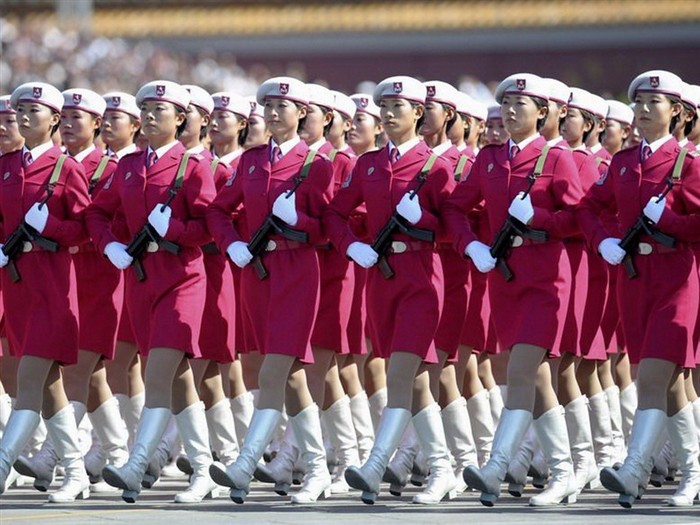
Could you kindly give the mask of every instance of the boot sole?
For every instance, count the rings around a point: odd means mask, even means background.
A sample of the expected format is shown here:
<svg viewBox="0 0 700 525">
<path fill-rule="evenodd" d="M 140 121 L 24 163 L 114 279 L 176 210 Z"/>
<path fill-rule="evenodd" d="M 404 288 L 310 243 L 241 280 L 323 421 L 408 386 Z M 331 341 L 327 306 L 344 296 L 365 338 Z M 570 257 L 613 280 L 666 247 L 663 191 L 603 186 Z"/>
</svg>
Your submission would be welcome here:
<svg viewBox="0 0 700 525">
<path fill-rule="evenodd" d="M 264 483 L 270 483 L 275 485 L 274 488 L 275 493 L 281 496 L 287 496 L 289 492 L 292 482 L 281 482 L 275 479 L 267 472 L 260 467 L 256 467 L 253 477 L 257 480 Z"/>
<path fill-rule="evenodd" d="M 394 470 L 388 465 L 381 480 L 390 484 L 390 494 L 396 497 L 400 497 L 402 494 L 402 489 L 407 485 L 407 480 L 401 480 Z"/>
<path fill-rule="evenodd" d="M 213 481 L 219 485 L 238 490 L 226 472 L 221 470 L 214 465 L 211 465 L 209 469 L 209 473 Z"/>
</svg>

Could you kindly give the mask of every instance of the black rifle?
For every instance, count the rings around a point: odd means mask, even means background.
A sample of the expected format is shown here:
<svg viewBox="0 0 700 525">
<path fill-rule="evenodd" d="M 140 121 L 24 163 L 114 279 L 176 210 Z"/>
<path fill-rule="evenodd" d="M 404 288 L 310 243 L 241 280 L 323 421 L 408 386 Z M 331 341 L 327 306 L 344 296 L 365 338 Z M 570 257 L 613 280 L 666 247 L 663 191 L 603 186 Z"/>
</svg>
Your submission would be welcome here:
<svg viewBox="0 0 700 525">
<path fill-rule="evenodd" d="M 22 252 L 25 243 L 33 243 L 38 245 L 44 250 L 52 252 L 57 252 L 60 245 L 56 242 L 40 235 L 38 231 L 23 220 L 17 228 L 7 239 L 2 249 L 3 253 L 9 258 L 8 268 L 13 283 L 22 280 L 16 265 L 16 260 Z M 53 192 L 53 188 L 48 188 L 46 197 L 39 203 L 39 210 L 46 204 Z"/>
<path fill-rule="evenodd" d="M 545 231 L 532 229 L 514 217 L 508 215 L 503 225 L 494 240 L 490 248 L 490 255 L 497 260 L 496 265 L 499 270 L 507 282 L 511 281 L 514 276 L 507 263 L 507 257 L 515 236 L 526 238 L 539 242 L 543 242 L 547 240 L 547 232 Z M 528 178 L 528 185 L 522 199 L 528 195 L 536 179 L 535 175 L 531 174 Z"/>
<path fill-rule="evenodd" d="M 247 246 L 249 251 L 253 256 L 253 265 L 260 280 L 267 278 L 269 274 L 262 261 L 264 255 L 267 249 L 270 235 L 279 234 L 290 240 L 302 243 L 308 242 L 308 237 L 307 233 L 290 228 L 280 219 L 269 212 L 263 223 L 253 235 Z M 295 192 L 304 179 L 300 175 L 294 179 L 294 185 L 286 194 L 284 198 L 290 198 Z"/>
<path fill-rule="evenodd" d="M 393 270 L 387 260 L 387 256 L 392 244 L 393 235 L 397 233 L 403 233 L 420 241 L 429 242 L 434 242 L 434 231 L 414 227 L 396 211 L 394 211 L 390 218 L 377 235 L 371 247 L 378 255 L 378 266 L 385 279 L 390 279 L 395 275 Z M 434 155 L 431 155 L 423 168 L 417 178 L 418 182 L 417 187 L 409 192 L 409 200 L 415 197 L 427 180 L 427 176 L 435 160 Z"/>
<path fill-rule="evenodd" d="M 141 260 L 148 247 L 151 242 L 157 243 L 159 247 L 173 254 L 177 255 L 181 248 L 175 243 L 163 239 L 147 220 L 143 227 L 133 238 L 125 250 L 133 259 L 132 265 L 133 265 L 137 280 L 141 282 L 146 279 L 146 275 Z M 177 193 L 177 189 L 169 188 L 169 194 L 168 198 L 161 208 L 161 213 L 170 204 Z"/>
<path fill-rule="evenodd" d="M 675 247 L 675 238 L 663 233 L 654 227 L 651 221 L 642 213 L 635 223 L 628 230 L 620 242 L 619 247 L 623 249 L 626 253 L 621 263 L 625 269 L 629 280 L 638 276 L 634 263 L 633 258 L 638 249 L 641 235 L 646 234 L 660 244 L 670 248 Z M 671 191 L 674 186 L 674 181 L 672 177 L 668 177 L 666 181 L 667 185 L 662 194 L 657 198 L 657 202 L 661 200 Z"/>
</svg>

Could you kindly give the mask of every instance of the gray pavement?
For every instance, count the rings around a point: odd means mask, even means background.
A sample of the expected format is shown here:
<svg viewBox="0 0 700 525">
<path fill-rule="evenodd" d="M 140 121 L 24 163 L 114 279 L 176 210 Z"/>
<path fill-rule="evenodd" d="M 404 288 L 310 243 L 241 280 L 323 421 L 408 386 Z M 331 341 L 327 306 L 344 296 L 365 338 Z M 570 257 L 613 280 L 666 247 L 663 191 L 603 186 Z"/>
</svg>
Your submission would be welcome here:
<svg viewBox="0 0 700 525">
<path fill-rule="evenodd" d="M 505 493 L 494 508 L 483 507 L 478 501 L 478 493 L 466 493 L 455 500 L 431 507 L 424 507 L 411 504 L 411 497 L 420 490 L 411 486 L 400 499 L 383 492 L 375 506 L 362 505 L 356 492 L 322 501 L 312 506 L 292 506 L 288 499 L 277 496 L 269 485 L 254 483 L 249 500 L 243 506 L 232 503 L 227 496 L 195 505 L 184 506 L 172 503 L 173 495 L 187 486 L 184 480 L 161 480 L 153 490 L 144 490 L 138 502 L 132 505 L 122 502 L 119 495 L 92 495 L 88 500 L 66 505 L 48 504 L 46 494 L 35 491 L 31 487 L 13 488 L 0 497 L 0 524 L 85 525 L 113 524 L 180 525 L 199 525 L 241 523 L 250 524 L 328 524 L 331 519 L 334 525 L 364 522 L 374 525 L 401 525 L 433 523 L 437 525 L 466 524 L 511 525 L 548 524 L 614 524 L 625 525 L 670 524 L 700 524 L 700 503 L 690 510 L 664 507 L 664 500 L 673 492 L 675 485 L 652 489 L 632 510 L 624 509 L 617 504 L 615 495 L 602 490 L 584 493 L 574 505 L 545 509 L 527 507 L 527 498 L 536 492 L 530 489 L 522 499 L 516 499 Z"/>
</svg>

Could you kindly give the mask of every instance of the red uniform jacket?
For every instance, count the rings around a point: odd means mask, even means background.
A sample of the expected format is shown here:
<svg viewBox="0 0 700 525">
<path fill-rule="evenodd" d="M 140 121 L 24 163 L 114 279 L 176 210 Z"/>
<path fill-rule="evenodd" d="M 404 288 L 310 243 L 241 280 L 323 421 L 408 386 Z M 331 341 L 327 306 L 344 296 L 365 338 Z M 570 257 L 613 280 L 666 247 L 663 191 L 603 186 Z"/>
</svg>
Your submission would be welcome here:
<svg viewBox="0 0 700 525">
<path fill-rule="evenodd" d="M 327 242 L 321 223 L 321 214 L 331 198 L 333 169 L 329 160 L 322 155 L 315 156 L 307 177 L 298 188 L 295 196 L 298 221 L 293 229 L 307 232 L 309 245 L 295 246 L 277 234 L 270 237 L 276 241 L 277 249 L 266 253 L 263 261 L 269 272 L 268 278 L 260 281 L 251 265 L 244 267 L 241 277 L 241 295 L 244 325 L 248 322 L 252 332 L 252 343 L 260 352 L 295 356 L 304 362 L 313 362 L 310 339 L 318 307 L 320 281 L 318 259 L 314 246 Z M 222 253 L 235 241 L 247 241 L 249 236 L 231 226 L 231 215 L 242 203 L 245 209 L 247 222 L 251 233 L 256 232 L 269 214 L 276 198 L 293 186 L 295 178 L 301 170 L 308 152 L 307 144 L 300 142 L 272 167 L 270 161 L 270 144 L 249 149 L 241 157 L 235 175 L 217 196 L 207 212 L 208 226 Z"/>
<path fill-rule="evenodd" d="M 534 210 L 531 228 L 548 231 L 549 241 L 539 244 L 525 242 L 521 247 L 513 248 L 507 261 L 515 276 L 511 282 L 506 282 L 497 270 L 489 274 L 488 287 L 496 334 L 502 347 L 506 350 L 519 343 L 533 344 L 556 352 L 563 327 L 571 280 L 570 270 L 561 240 L 577 232 L 574 210 L 582 194 L 578 173 L 570 151 L 556 146 L 550 149 L 542 174 L 535 182 L 530 194 Z M 465 218 L 468 213 L 484 201 L 492 231 L 494 235 L 504 222 L 512 199 L 528 186 L 528 179 L 546 142 L 541 136 L 524 148 L 513 160 L 509 160 L 508 144 L 485 147 L 479 154 L 466 181 L 459 185 L 446 204 L 444 218 L 448 230 L 453 236 L 459 253 L 463 255 L 468 244 L 478 238 Z"/>
<path fill-rule="evenodd" d="M 385 279 L 375 266 L 369 270 L 367 286 L 367 303 L 370 331 L 374 349 L 380 356 L 387 357 L 394 351 L 417 353 L 429 362 L 435 362 L 436 356 L 433 341 L 443 303 L 443 278 L 438 256 L 432 244 L 418 242 L 404 234 L 395 234 L 394 241 L 402 241 L 413 248 L 403 253 L 390 254 L 387 259 L 396 273 L 392 279 Z M 331 240 L 342 254 L 346 254 L 349 245 L 358 240 L 348 226 L 348 218 L 357 207 L 365 202 L 367 210 L 367 228 L 370 238 L 374 239 L 389 219 L 403 195 L 417 186 L 416 178 L 432 153 L 422 141 L 403 156 L 392 166 L 387 148 L 367 153 L 359 157 L 351 176 L 338 193 L 324 216 L 324 222 Z M 427 176 L 427 180 L 419 194 L 422 216 L 416 227 L 438 232 L 442 205 L 454 186 L 452 170 L 444 159 L 438 158 Z"/>
<path fill-rule="evenodd" d="M 623 332 L 631 361 L 636 364 L 641 358 L 658 358 L 674 362 L 681 366 L 693 366 L 695 362 L 692 337 L 698 306 L 698 277 L 689 243 L 700 241 L 700 161 L 696 155 L 688 153 L 680 179 L 666 198 L 666 208 L 658 224 L 658 229 L 676 239 L 676 249 L 666 250 L 649 237 L 643 236 L 640 240 L 652 249 L 650 254 L 634 256 L 638 277 L 630 280 L 622 268 L 618 269 L 617 292 Z M 610 235 L 599 217 L 604 209 L 617 214 L 622 232 L 627 231 L 637 220 L 649 199 L 663 191 L 667 178 L 671 174 L 681 148 L 672 137 L 645 161 L 641 162 L 641 145 L 618 152 L 614 157 L 606 176 L 591 188 L 581 204 L 578 215 L 581 226 L 592 248 L 596 250 L 602 241 Z"/>
<path fill-rule="evenodd" d="M 16 263 L 22 279 L 13 284 L 6 267 L 2 274 L 2 287 L 4 296 L 6 329 L 9 343 L 14 354 L 19 356 L 30 355 L 52 359 L 65 364 L 76 363 L 78 347 L 78 308 L 75 273 L 68 247 L 82 244 L 88 240 L 83 218 L 89 200 L 86 181 L 82 166 L 70 158 L 66 158 L 52 197 L 48 200 L 49 218 L 42 235 L 59 243 L 61 249 L 55 253 L 40 250 L 36 246 L 29 252 L 21 254 Z M 47 185 L 61 152 L 58 147 L 53 147 L 39 157 L 27 168 L 23 168 L 21 150 L 0 157 L 0 220 L 2 225 L 0 236 L 4 242 L 22 222 L 27 211 L 32 205 L 45 197 Z"/>
<path fill-rule="evenodd" d="M 192 155 L 187 165 L 182 186 L 171 203 L 172 214 L 165 239 L 178 244 L 181 250 L 177 255 L 161 250 L 143 255 L 142 263 L 147 277 L 143 282 L 138 282 L 132 268 L 126 270 L 126 300 L 134 334 L 141 353 L 160 346 L 180 350 L 192 357 L 200 357 L 198 342 L 206 292 L 206 283 L 200 247 L 210 240 L 204 216 L 206 208 L 213 198 L 215 191 L 209 166 L 197 155 Z M 122 158 L 114 174 L 95 198 L 87 213 L 88 228 L 99 252 L 103 253 L 107 244 L 119 240 L 110 224 L 113 217 L 122 209 L 130 237 L 136 235 L 146 223 L 149 214 L 156 204 L 165 203 L 186 148 L 178 142 L 150 167 L 146 169 L 147 151 L 136 152 Z"/>
</svg>

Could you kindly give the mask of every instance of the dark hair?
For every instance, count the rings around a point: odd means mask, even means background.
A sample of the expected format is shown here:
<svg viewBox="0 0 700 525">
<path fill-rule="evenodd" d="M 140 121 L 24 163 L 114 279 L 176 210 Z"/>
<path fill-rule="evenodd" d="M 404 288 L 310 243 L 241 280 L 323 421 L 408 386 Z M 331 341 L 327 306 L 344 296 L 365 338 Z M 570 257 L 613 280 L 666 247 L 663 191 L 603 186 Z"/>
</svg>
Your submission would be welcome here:
<svg viewBox="0 0 700 525">
<path fill-rule="evenodd" d="M 452 108 L 446 104 L 442 104 L 442 105 L 446 112 L 449 109 L 453 109 L 454 113 L 452 118 L 447 122 L 446 131 L 449 132 L 456 122 L 457 120 L 458 114 L 456 110 L 456 108 Z"/>
<path fill-rule="evenodd" d="M 95 140 L 100 135 L 101 131 L 101 126 L 99 126 L 94 130 L 93 135 L 93 140 Z M 96 116 L 97 115 L 91 114 L 93 118 L 93 121 L 96 121 L 98 117 Z"/>
<path fill-rule="evenodd" d="M 694 127 L 698 119 L 698 108 L 694 108 L 685 102 L 681 102 L 684 107 L 687 111 L 693 112 L 694 116 L 691 120 L 686 122 L 683 131 L 685 137 L 691 134 Z"/>
<path fill-rule="evenodd" d="M 242 146 L 244 145 L 247 139 L 249 132 L 249 119 L 245 119 L 246 123 L 244 127 L 239 134 L 238 139 L 238 143 L 241 147 Z"/>
<path fill-rule="evenodd" d="M 669 129 L 669 133 L 673 133 L 681 118 L 681 112 L 679 114 L 671 118 Z M 683 104 L 681 100 L 677 97 L 670 95 L 666 95 L 671 104 Z"/>
<path fill-rule="evenodd" d="M 201 126 L 199 133 L 199 139 L 200 141 L 204 140 L 209 132 L 210 126 L 208 125 L 204 125 L 206 126 Z M 195 107 L 202 117 L 202 118 L 210 115 L 200 108 L 196 106 Z"/>
<path fill-rule="evenodd" d="M 591 129 L 588 131 L 584 131 L 583 138 L 584 144 L 595 130 L 600 120 L 590 112 L 579 108 L 579 109 L 585 122 L 591 123 Z"/>
<path fill-rule="evenodd" d="M 175 107 L 176 113 L 183 114 L 184 114 L 185 117 L 183 121 L 177 128 L 175 138 L 179 140 L 187 125 L 187 120 L 186 111 L 181 108 L 181 107 L 174 105 L 173 106 Z"/>
<path fill-rule="evenodd" d="M 464 134 L 465 137 L 468 137 L 471 131 L 471 117 L 465 113 L 460 113 L 455 110 L 455 116 L 459 115 L 464 122 L 468 122 L 470 124 L 465 127 Z M 456 118 L 450 121 L 447 126 L 447 131 L 448 133 L 456 122 Z"/>
<path fill-rule="evenodd" d="M 558 120 L 558 128 L 561 128 L 562 125 L 566 119 L 566 114 L 564 117 L 560 117 Z M 561 110 L 562 106 L 563 108 L 565 104 L 559 103 L 561 102 L 554 101 L 554 102 L 558 109 L 558 111 Z"/>
<path fill-rule="evenodd" d="M 425 119 L 425 112 L 423 112 L 423 113 L 416 123 L 415 128 L 415 133 L 419 135 L 419 131 L 423 124 Z M 425 107 L 423 106 L 425 105 L 414 102 L 410 102 L 410 103 L 413 108 L 420 107 L 418 106 Z"/>
<path fill-rule="evenodd" d="M 297 128 L 297 134 L 301 133 L 304 127 L 306 120 L 306 116 L 304 116 L 304 117 L 300 119 Z M 306 107 L 306 105 L 300 103 L 294 102 L 295 106 L 299 109 L 303 108 L 301 107 Z"/>
<path fill-rule="evenodd" d="M 53 110 L 52 109 L 52 114 L 58 115 L 59 117 L 59 122 L 55 125 L 52 128 L 51 133 L 50 135 L 52 136 L 59 130 L 60 126 L 60 113 Z"/>
<path fill-rule="evenodd" d="M 538 119 L 536 129 L 538 133 L 544 126 L 549 112 L 549 106 L 548 101 L 542 98 L 534 96 L 530 96 L 530 97 L 538 108 L 538 110 L 544 108 L 547 110 L 544 117 Z"/>
<path fill-rule="evenodd" d="M 325 125 L 323 131 L 323 137 L 326 138 L 330 132 L 334 122 L 335 117 L 333 109 L 329 108 L 325 106 L 317 105 L 323 112 L 324 116 L 329 113 L 331 114 L 331 119 L 328 124 Z"/>
</svg>

